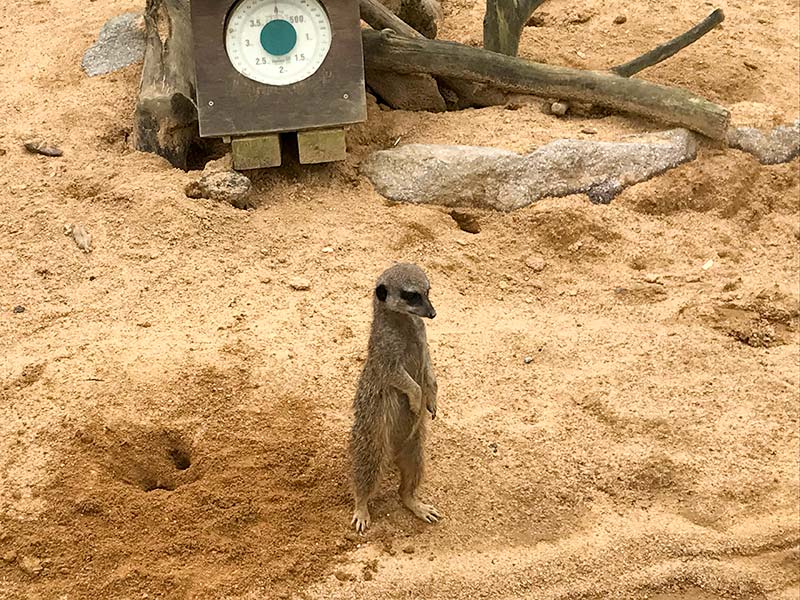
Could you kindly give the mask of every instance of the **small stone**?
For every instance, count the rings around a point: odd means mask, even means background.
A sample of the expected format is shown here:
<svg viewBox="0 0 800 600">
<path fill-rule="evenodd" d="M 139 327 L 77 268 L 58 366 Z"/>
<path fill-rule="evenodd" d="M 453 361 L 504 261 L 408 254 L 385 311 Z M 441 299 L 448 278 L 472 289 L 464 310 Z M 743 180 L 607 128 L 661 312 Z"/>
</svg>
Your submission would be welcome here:
<svg viewBox="0 0 800 600">
<path fill-rule="evenodd" d="M 614 24 L 619 25 L 623 24 L 627 21 L 627 17 L 624 15 L 618 15 L 614 18 L 613 22 Z"/>
<path fill-rule="evenodd" d="M 570 290 L 566 293 L 571 297 L 576 297 L 578 293 L 577 290 Z"/>
<path fill-rule="evenodd" d="M 24 313 L 26 309 L 25 308 L 24 306 L 18 305 L 13 308 L 13 313 L 15 314 L 19 314 Z"/>
<path fill-rule="evenodd" d="M 480 225 L 477 217 L 473 214 L 456 210 L 450 212 L 451 217 L 456 222 L 461 230 L 475 235 L 481 231 Z"/>
<path fill-rule="evenodd" d="M 415 550 L 414 546 L 409 544 L 403 547 L 402 551 L 407 554 L 412 554 L 416 551 Z"/>
<path fill-rule="evenodd" d="M 310 283 L 307 279 L 301 278 L 295 278 L 289 281 L 289 285 L 293 290 L 298 291 L 306 291 L 310 289 Z"/>
<path fill-rule="evenodd" d="M 745 67 L 749 69 L 754 71 L 758 70 L 758 66 L 755 64 L 749 61 L 744 61 L 743 63 Z"/>
<path fill-rule="evenodd" d="M 29 575 L 37 575 L 42 572 L 43 568 L 42 561 L 34 557 L 26 556 L 19 561 L 19 565 L 22 570 Z"/>
<path fill-rule="evenodd" d="M 252 205 L 248 198 L 251 187 L 251 182 L 247 177 L 235 171 L 212 171 L 201 176 L 200 180 L 190 182 L 184 190 L 187 197 L 196 199 L 203 198 L 226 202 L 237 208 L 243 209 L 252 208 Z"/>
<path fill-rule="evenodd" d="M 644 277 L 644 281 L 647 283 L 653 283 L 651 284 L 659 283 L 660 279 L 660 275 L 654 274 L 646 274 Z"/>
<path fill-rule="evenodd" d="M 75 243 L 83 252 L 88 253 L 92 251 L 91 242 L 92 244 L 92 235 L 86 230 L 84 226 L 79 224 L 79 225 L 70 225 L 70 233 Z"/>
<path fill-rule="evenodd" d="M 580 131 L 585 134 L 592 135 L 594 135 L 598 132 L 594 129 L 592 128 L 582 128 Z"/>
<path fill-rule="evenodd" d="M 509 287 L 507 282 L 503 281 L 500 281 L 498 285 L 501 290 L 507 290 L 508 288 Z"/>
<path fill-rule="evenodd" d="M 33 140 L 24 143 L 24 147 L 31 153 L 38 154 L 50 157 L 59 157 L 63 155 L 62 150 L 41 140 Z"/>
<path fill-rule="evenodd" d="M 322 252 L 325 253 L 333 253 L 334 251 L 333 247 L 327 246 L 323 248 L 322 247 Z"/>
<path fill-rule="evenodd" d="M 714 263 L 713 259 L 709 259 L 709 260 L 705 262 L 702 266 L 703 271 L 704 270 L 708 270 L 713 267 Z"/>
<path fill-rule="evenodd" d="M 523 361 L 526 365 L 531 363 L 533 362 L 533 358 L 530 356 L 526 356 Z"/>
<path fill-rule="evenodd" d="M 339 570 L 334 573 L 336 579 L 343 582 L 347 581 L 351 581 L 356 578 L 351 574 L 341 570 Z"/>
<path fill-rule="evenodd" d="M 551 104 L 550 109 L 551 114 L 561 117 L 567 114 L 569 108 L 568 104 L 561 102 L 555 102 Z"/>
<path fill-rule="evenodd" d="M 2 555 L 2 559 L 4 562 L 11 563 L 17 560 L 17 553 L 12 550 L 7 552 Z"/>
<path fill-rule="evenodd" d="M 547 263 L 544 258 L 540 255 L 533 255 L 528 257 L 525 261 L 525 265 L 534 272 L 537 273 L 542 271 L 547 267 Z"/>
<path fill-rule="evenodd" d="M 137 324 L 137 325 L 142 328 L 149 328 L 152 326 L 150 322 L 149 321 L 146 321 L 142 322 Z"/>
<path fill-rule="evenodd" d="M 701 278 L 697 275 L 690 275 L 686 276 L 685 281 L 688 283 L 696 283 L 701 281 Z"/>
</svg>

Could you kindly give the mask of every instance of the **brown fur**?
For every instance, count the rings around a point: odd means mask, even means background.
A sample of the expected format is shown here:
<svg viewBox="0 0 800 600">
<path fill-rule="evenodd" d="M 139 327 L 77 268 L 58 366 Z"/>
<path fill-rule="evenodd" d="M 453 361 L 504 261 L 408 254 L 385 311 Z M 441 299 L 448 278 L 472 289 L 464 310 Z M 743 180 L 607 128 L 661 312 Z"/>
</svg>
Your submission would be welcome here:
<svg viewBox="0 0 800 600">
<path fill-rule="evenodd" d="M 431 365 L 424 322 L 420 317 L 433 318 L 436 314 L 428 299 L 429 283 L 423 271 L 415 265 L 402 263 L 390 268 L 379 277 L 373 296 L 373 319 L 366 362 L 360 376 L 354 404 L 354 424 L 350 436 L 355 502 L 353 522 L 357 531 L 362 532 L 370 525 L 368 502 L 376 492 L 384 466 L 393 459 L 400 472 L 401 481 L 399 491 L 404 504 L 418 517 L 428 522 L 435 522 L 441 517 L 435 508 L 419 501 L 417 493 L 423 474 L 423 447 L 426 430 L 425 408 L 435 419 L 437 384 Z"/>
</svg>

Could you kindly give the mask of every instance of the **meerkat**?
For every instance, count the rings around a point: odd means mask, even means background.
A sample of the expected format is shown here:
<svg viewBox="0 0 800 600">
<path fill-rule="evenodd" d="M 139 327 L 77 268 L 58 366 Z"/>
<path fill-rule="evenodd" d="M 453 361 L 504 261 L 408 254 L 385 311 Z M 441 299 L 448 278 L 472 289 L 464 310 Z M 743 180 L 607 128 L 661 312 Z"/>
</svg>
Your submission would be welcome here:
<svg viewBox="0 0 800 600">
<path fill-rule="evenodd" d="M 403 504 L 417 517 L 429 523 L 437 522 L 442 517 L 437 509 L 420 501 L 416 495 L 423 476 L 423 447 L 426 430 L 425 409 L 433 420 L 436 416 L 437 382 L 432 368 L 423 318 L 434 318 L 437 314 L 429 299 L 430 284 L 424 272 L 415 264 L 399 263 L 380 274 L 373 292 L 373 317 L 366 361 L 360 376 L 353 405 L 354 421 L 350 438 L 355 504 L 352 524 L 360 534 L 371 524 L 368 504 L 377 489 L 383 467 L 393 459 L 401 473 L 399 492 Z"/>
</svg>

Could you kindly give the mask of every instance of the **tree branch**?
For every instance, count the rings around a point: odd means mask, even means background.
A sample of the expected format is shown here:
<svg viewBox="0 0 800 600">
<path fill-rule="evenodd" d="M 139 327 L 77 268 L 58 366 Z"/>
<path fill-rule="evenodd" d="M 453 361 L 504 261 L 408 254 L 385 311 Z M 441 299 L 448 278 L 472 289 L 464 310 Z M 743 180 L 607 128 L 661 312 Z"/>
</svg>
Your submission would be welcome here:
<svg viewBox="0 0 800 600">
<path fill-rule="evenodd" d="M 424 36 L 402 20 L 382 4 L 376 0 L 360 0 L 359 5 L 361 18 L 371 27 L 376 30 L 391 29 L 401 36 L 412 38 L 423 38 Z"/>
<path fill-rule="evenodd" d="M 613 72 L 623 77 L 629 77 L 649 67 L 659 63 L 669 58 L 684 48 L 693 43 L 724 21 L 724 15 L 722 9 L 716 9 L 702 21 L 684 33 L 660 45 L 654 49 L 621 65 L 611 68 Z"/>
<path fill-rule="evenodd" d="M 545 65 L 451 42 L 422 39 L 407 39 L 388 32 L 365 30 L 362 35 L 366 65 L 371 69 L 401 73 L 428 73 L 435 76 L 453 78 L 492 84 L 501 89 L 546 97 L 553 97 L 592 103 L 690 129 L 714 139 L 723 139 L 729 122 L 729 111 L 686 90 L 620 77 L 614 74 Z"/>
<path fill-rule="evenodd" d="M 483 44 L 485 49 L 510 56 L 517 56 L 519 41 L 525 24 L 536 9 L 542 4 L 545 0 L 487 0 L 483 28 Z"/>
</svg>

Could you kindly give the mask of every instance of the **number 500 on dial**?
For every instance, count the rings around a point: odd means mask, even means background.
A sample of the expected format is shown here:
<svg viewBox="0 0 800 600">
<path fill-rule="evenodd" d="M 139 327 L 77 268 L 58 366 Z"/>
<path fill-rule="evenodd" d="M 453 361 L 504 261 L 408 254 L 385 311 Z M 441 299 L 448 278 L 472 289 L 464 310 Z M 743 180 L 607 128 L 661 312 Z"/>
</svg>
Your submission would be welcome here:
<svg viewBox="0 0 800 600">
<path fill-rule="evenodd" d="M 299 82 L 314 74 L 319 68 L 327 55 L 331 45 L 331 25 L 325 10 L 317 0 L 240 0 L 231 11 L 227 23 L 225 40 L 228 57 L 236 70 L 249 79 L 268 85 L 283 86 Z"/>
</svg>

